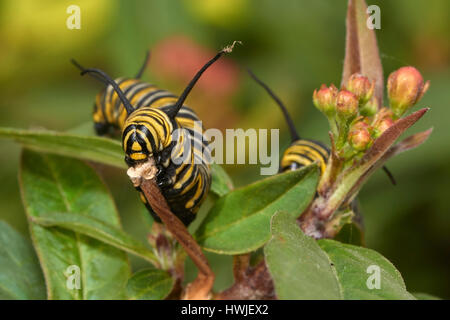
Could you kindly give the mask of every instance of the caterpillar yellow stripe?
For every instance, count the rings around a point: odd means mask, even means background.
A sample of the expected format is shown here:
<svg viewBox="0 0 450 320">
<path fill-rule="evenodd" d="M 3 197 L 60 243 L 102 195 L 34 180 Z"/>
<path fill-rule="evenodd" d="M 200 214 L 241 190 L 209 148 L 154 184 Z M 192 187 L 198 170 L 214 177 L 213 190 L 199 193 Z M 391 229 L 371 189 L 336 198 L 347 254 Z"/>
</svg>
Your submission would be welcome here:
<svg viewBox="0 0 450 320">
<path fill-rule="evenodd" d="M 310 165 L 315 162 L 318 164 L 321 175 L 325 170 L 329 155 L 329 150 L 324 145 L 319 142 L 311 140 L 300 139 L 292 142 L 290 146 L 286 149 L 282 156 L 281 161 L 281 171 L 283 172 L 291 170 L 295 170 L 304 166 Z"/>
<path fill-rule="evenodd" d="M 195 219 L 198 210 L 208 194 L 211 185 L 210 152 L 207 139 L 203 134 L 203 127 L 194 124 L 200 120 L 194 111 L 185 105 L 184 101 L 195 84 L 205 70 L 227 51 L 222 50 L 202 67 L 179 97 L 154 85 L 139 80 L 149 57 L 135 78 L 119 78 L 115 80 L 99 69 L 86 69 L 73 61 L 76 66 L 82 70 L 82 74 L 88 73 L 107 85 L 96 97 L 93 112 L 94 127 L 98 135 L 113 135 L 120 132 L 122 136 L 122 144 L 125 155 L 125 160 L 129 167 L 133 167 L 152 158 L 156 164 L 157 170 L 156 180 L 161 191 L 173 213 L 187 226 Z M 146 206 L 156 221 L 160 222 L 159 218 L 153 211 L 141 189 L 137 186 L 142 201 Z M 202 137 L 201 141 L 197 137 Z M 181 159 L 185 161 L 176 161 Z"/>
</svg>

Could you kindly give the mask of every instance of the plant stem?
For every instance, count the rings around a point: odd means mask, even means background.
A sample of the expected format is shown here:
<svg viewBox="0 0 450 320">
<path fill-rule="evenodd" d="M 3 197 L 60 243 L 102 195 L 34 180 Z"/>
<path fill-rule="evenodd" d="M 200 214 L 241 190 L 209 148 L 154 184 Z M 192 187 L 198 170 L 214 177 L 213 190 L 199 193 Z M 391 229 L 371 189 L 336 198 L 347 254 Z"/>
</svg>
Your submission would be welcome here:
<svg viewBox="0 0 450 320">
<path fill-rule="evenodd" d="M 343 163 L 341 158 L 337 155 L 336 151 L 335 142 L 335 138 L 331 131 L 329 134 L 331 145 L 330 155 L 327 164 L 326 168 L 320 179 L 319 184 L 317 188 L 318 193 L 322 196 L 325 196 L 335 181 Z"/>
<path fill-rule="evenodd" d="M 264 260 L 261 261 L 254 267 L 247 265 L 248 261 L 246 261 L 247 257 L 238 257 L 241 261 L 238 262 L 238 270 L 235 270 L 235 282 L 231 287 L 217 294 L 213 299 L 220 300 L 271 300 L 276 298 L 273 281 Z"/>
<path fill-rule="evenodd" d="M 330 117 L 327 117 L 330 127 L 332 133 L 334 137 L 334 139 L 337 139 L 339 132 L 336 121 L 334 116 Z"/>
<path fill-rule="evenodd" d="M 184 295 L 184 299 L 208 299 L 213 285 L 215 276 L 210 267 L 209 264 L 200 247 L 190 234 L 185 226 L 171 211 L 165 199 L 159 189 L 154 178 L 150 179 L 141 179 L 143 180 L 140 186 L 146 198 L 155 212 L 160 218 L 175 238 L 183 247 L 194 263 L 197 267 L 199 271 L 197 278 L 191 283 L 187 287 Z"/>
</svg>

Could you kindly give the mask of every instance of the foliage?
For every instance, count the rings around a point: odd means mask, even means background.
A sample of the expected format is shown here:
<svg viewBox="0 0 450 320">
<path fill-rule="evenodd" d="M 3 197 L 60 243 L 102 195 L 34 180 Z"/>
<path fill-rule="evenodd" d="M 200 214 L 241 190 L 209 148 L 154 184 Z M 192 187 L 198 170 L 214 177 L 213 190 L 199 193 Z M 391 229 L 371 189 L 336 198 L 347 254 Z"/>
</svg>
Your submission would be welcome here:
<svg viewBox="0 0 450 320">
<path fill-rule="evenodd" d="M 0 299 L 45 299 L 45 286 L 42 272 L 35 253 L 30 243 L 17 232 L 4 222 L 0 220 Z"/>
<path fill-rule="evenodd" d="M 44 227 L 32 221 L 45 213 L 65 212 L 94 218 L 120 228 L 120 224 L 114 203 L 106 188 L 91 168 L 77 160 L 51 155 L 41 154 L 26 150 L 22 156 L 20 179 L 24 203 L 30 224 L 30 230 L 46 281 L 48 299 L 116 299 L 125 297 L 124 288 L 130 273 L 130 268 L 126 254 L 122 251 L 90 237 L 75 232 L 53 227 Z M 81 269 L 81 291 L 66 286 L 68 268 L 74 265 Z"/>
<path fill-rule="evenodd" d="M 197 239 L 204 249 L 210 251 L 222 254 L 239 254 L 251 252 L 263 246 L 270 237 L 269 222 L 273 213 L 279 210 L 285 210 L 295 217 L 302 213 L 313 198 L 318 179 L 318 169 L 314 164 L 313 166 L 263 179 L 253 184 L 234 190 L 218 200 L 208 213 L 206 218 L 196 233 Z"/>
<path fill-rule="evenodd" d="M 174 284 L 174 280 L 167 271 L 165 271 L 153 268 L 148 268 L 139 271 L 132 276 L 128 281 L 126 289 L 129 299 L 134 300 L 160 300 L 165 298 L 170 292 Z"/>
<path fill-rule="evenodd" d="M 22 155 L 21 172 L 21 185 L 35 247 L 38 254 L 47 286 L 47 298 L 52 299 L 107 299 L 118 298 L 139 299 L 161 299 L 168 295 L 175 280 L 163 269 L 153 251 L 123 231 L 118 220 L 114 204 L 106 188 L 93 169 L 77 159 L 25 150 Z M 223 254 L 233 254 L 250 252 L 263 245 L 269 269 L 273 277 L 277 294 L 280 299 L 408 299 L 413 298 L 406 290 L 401 276 L 392 264 L 379 254 L 371 250 L 330 240 L 322 240 L 318 242 L 303 234 L 294 221 L 295 217 L 308 205 L 314 195 L 318 179 L 318 168 L 314 165 L 303 169 L 267 178 L 245 187 L 228 191 L 218 198 L 195 235 L 204 249 Z M 41 269 L 28 244 L 5 224 L 2 224 L 2 237 L 18 237 L 14 253 L 23 259 L 29 259 L 26 270 L 18 273 L 13 263 L 17 259 L 5 254 L 1 257 L 6 261 L 2 266 L 10 272 L 15 271 L 14 285 L 21 286 L 16 277 L 34 277 L 30 281 L 41 281 L 41 285 L 34 287 L 36 292 L 18 292 L 3 297 L 23 299 L 45 297 Z M 80 291 L 67 289 L 65 271 L 69 265 L 80 265 L 84 274 Z M 380 266 L 383 289 L 372 291 L 366 287 L 366 268 L 374 264 Z M 144 259 L 153 264 L 131 276 L 125 251 Z M 103 138 L 103 145 L 94 140 L 89 146 L 84 138 L 79 137 L 88 150 L 106 149 L 112 142 Z M 219 169 L 221 175 L 214 175 L 218 185 L 230 185 L 230 180 L 223 169 Z M 109 165 L 111 158 L 98 155 L 77 155 Z M 47 143 L 44 139 L 38 142 L 40 148 L 51 152 L 55 142 Z M 283 211 L 272 217 L 272 212 Z M 29 290 L 29 286 L 25 286 L 20 290 Z"/>
<path fill-rule="evenodd" d="M 271 226 L 272 238 L 265 248 L 265 253 L 269 269 L 273 276 L 278 297 L 282 299 L 414 299 L 412 295 L 407 292 L 401 275 L 388 260 L 375 251 L 365 248 L 342 243 L 332 240 L 324 239 L 317 242 L 303 233 L 289 214 L 282 212 L 273 215 Z M 370 274 L 368 271 L 370 266 L 376 266 L 380 268 L 380 289 L 369 288 L 366 283 L 369 279 Z"/>
<path fill-rule="evenodd" d="M 178 282 L 185 256 L 172 239 L 162 232 L 153 230 L 148 243 L 144 243 L 125 231 L 120 223 L 115 202 L 94 168 L 102 170 L 105 165 L 126 169 L 120 144 L 114 140 L 86 135 L 83 129 L 70 132 L 0 128 L 0 137 L 16 141 L 23 147 L 20 168 L 20 184 L 34 248 L 6 223 L 0 222 L 0 299 L 163 299 L 170 295 Z M 300 229 L 295 219 L 312 204 L 319 182 L 319 174 L 315 165 L 260 180 L 243 187 L 234 189 L 232 180 L 221 166 L 212 165 L 213 178 L 210 201 L 212 206 L 194 236 L 204 250 L 226 255 L 261 255 L 261 247 L 278 299 L 415 299 L 433 299 L 431 295 L 419 293 L 413 295 L 408 292 L 400 274 L 391 262 L 373 250 L 328 239 L 314 240 Z M 354 168 L 345 172 L 337 186 L 346 186 L 345 192 L 339 189 L 339 196 L 347 201 L 354 197 L 375 167 L 380 167 L 389 157 L 421 144 L 432 131 L 426 131 L 408 138 L 393 147 L 396 138 L 424 114 L 423 110 L 404 117 L 397 112 L 385 134 L 371 130 L 371 142 L 358 140 L 345 140 L 352 137 L 347 129 L 343 139 L 338 130 L 332 133 L 343 151 L 345 143 L 362 153 L 351 154 L 357 162 L 353 168 L 349 160 L 345 169 Z M 375 97 L 382 101 L 379 82 L 381 64 L 376 54 L 376 61 L 364 58 L 377 50 L 373 38 L 367 37 L 368 43 L 347 41 L 347 51 L 358 49 L 358 54 L 347 55 L 343 78 L 343 84 L 356 72 L 377 78 Z M 348 22 L 349 33 L 361 31 L 364 6 L 362 1 L 350 1 L 358 5 Z M 339 205 L 334 204 L 330 214 L 334 233 L 350 220 L 342 221 L 348 212 L 340 211 Z M 81 288 L 75 290 L 67 285 L 71 275 L 68 268 L 73 265 L 81 267 Z M 370 289 L 368 283 L 368 267 L 379 266 L 381 289 Z M 132 273 L 128 253 L 141 260 L 142 270 Z M 168 242 L 167 246 L 157 245 L 161 239 Z M 427 90 L 421 86 L 419 97 Z M 208 13 L 208 20 L 215 18 Z M 235 259 L 234 268 L 239 267 Z"/>
</svg>

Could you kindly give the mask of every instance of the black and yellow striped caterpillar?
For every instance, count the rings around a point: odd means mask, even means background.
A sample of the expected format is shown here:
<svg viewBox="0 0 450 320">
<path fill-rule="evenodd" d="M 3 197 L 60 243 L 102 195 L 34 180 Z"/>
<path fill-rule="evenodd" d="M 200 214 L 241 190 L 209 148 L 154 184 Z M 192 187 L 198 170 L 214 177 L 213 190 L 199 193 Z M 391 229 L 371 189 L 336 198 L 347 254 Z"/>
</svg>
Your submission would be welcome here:
<svg viewBox="0 0 450 320">
<path fill-rule="evenodd" d="M 165 90 L 159 89 L 155 86 L 139 80 L 149 56 L 135 78 L 121 78 L 114 80 L 104 72 L 98 69 L 85 69 L 73 60 L 76 66 L 82 70 L 81 74 L 89 74 L 107 86 L 97 95 L 93 114 L 95 130 L 100 135 L 119 129 L 122 133 L 122 145 L 125 152 L 125 160 L 129 167 L 133 167 L 150 159 L 154 160 L 157 170 L 156 179 L 161 191 L 173 213 L 187 226 L 193 221 L 199 208 L 209 191 L 211 183 L 209 142 L 202 134 L 202 127 L 195 123 L 199 119 L 193 110 L 184 105 L 185 99 L 205 70 L 222 56 L 226 51 L 222 50 L 200 69 L 179 97 Z M 142 200 L 156 221 L 161 222 L 148 203 L 140 188 L 136 187 L 140 194 Z M 177 158 L 186 161 L 172 161 Z"/>
<path fill-rule="evenodd" d="M 291 136 L 291 145 L 286 149 L 281 158 L 280 172 L 283 172 L 300 168 L 311 164 L 317 161 L 321 175 L 325 170 L 330 153 L 330 149 L 322 143 L 314 140 L 300 138 L 300 137 L 290 116 L 286 108 L 278 96 L 275 95 L 273 91 L 250 70 L 247 71 L 253 79 L 268 93 L 281 109 L 287 123 Z M 395 179 L 387 168 L 383 166 L 383 169 L 394 185 L 396 184 Z"/>
<path fill-rule="evenodd" d="M 251 77 L 270 95 L 280 108 L 285 118 L 291 135 L 291 145 L 286 149 L 281 158 L 280 168 L 280 172 L 295 170 L 313 163 L 317 161 L 321 175 L 325 170 L 328 158 L 330 154 L 328 147 L 318 141 L 300 138 L 300 137 L 290 116 L 286 108 L 282 102 L 265 83 L 258 78 L 252 71 L 248 70 Z"/>
</svg>

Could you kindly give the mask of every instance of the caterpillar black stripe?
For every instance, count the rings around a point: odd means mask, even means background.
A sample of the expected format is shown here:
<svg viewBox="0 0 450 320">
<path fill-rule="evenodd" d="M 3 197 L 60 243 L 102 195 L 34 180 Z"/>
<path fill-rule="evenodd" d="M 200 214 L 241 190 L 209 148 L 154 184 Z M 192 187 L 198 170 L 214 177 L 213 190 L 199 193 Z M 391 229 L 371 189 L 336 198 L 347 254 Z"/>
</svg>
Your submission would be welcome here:
<svg viewBox="0 0 450 320">
<path fill-rule="evenodd" d="M 320 171 L 321 176 L 325 170 L 330 153 L 329 148 L 322 143 L 314 140 L 300 138 L 300 137 L 290 116 L 286 108 L 282 102 L 265 83 L 258 78 L 250 69 L 248 71 L 250 75 L 258 84 L 264 88 L 266 92 L 270 95 L 280 108 L 285 118 L 291 135 L 291 145 L 286 149 L 281 158 L 280 172 L 283 172 L 300 168 L 311 164 L 317 161 Z M 394 185 L 396 184 L 395 180 L 389 170 L 383 165 L 383 169 Z"/>
<path fill-rule="evenodd" d="M 199 119 L 193 110 L 184 105 L 185 99 L 205 70 L 221 57 L 226 52 L 225 48 L 217 54 L 200 69 L 179 97 L 165 90 L 159 89 L 155 86 L 139 80 L 149 57 L 135 78 L 121 78 L 114 80 L 104 72 L 98 69 L 85 69 L 73 60 L 74 64 L 82 70 L 81 74 L 89 74 L 107 86 L 97 95 L 93 115 L 95 130 L 100 135 L 120 130 L 122 134 L 122 144 L 125 154 L 125 161 L 129 167 L 133 167 L 152 158 L 157 168 L 156 180 L 173 213 L 187 226 L 193 221 L 200 206 L 205 199 L 211 185 L 210 156 L 208 141 L 202 134 L 202 127 L 195 123 Z M 156 221 L 161 222 L 151 208 L 141 190 L 137 187 L 142 200 Z M 178 157 L 184 157 L 185 161 L 173 161 Z M 198 142 L 198 136 L 203 138 Z"/>
</svg>

